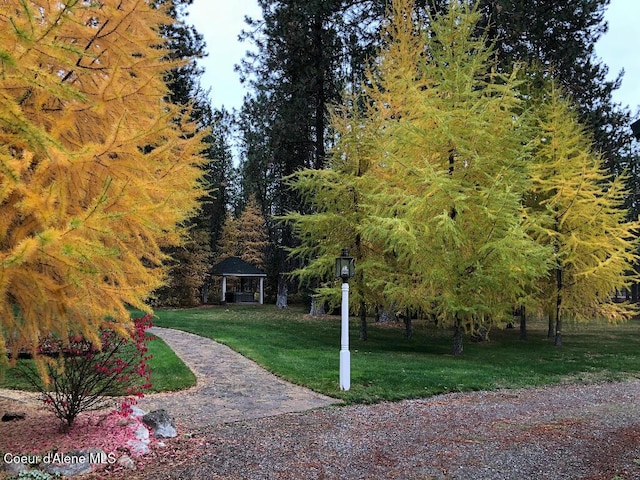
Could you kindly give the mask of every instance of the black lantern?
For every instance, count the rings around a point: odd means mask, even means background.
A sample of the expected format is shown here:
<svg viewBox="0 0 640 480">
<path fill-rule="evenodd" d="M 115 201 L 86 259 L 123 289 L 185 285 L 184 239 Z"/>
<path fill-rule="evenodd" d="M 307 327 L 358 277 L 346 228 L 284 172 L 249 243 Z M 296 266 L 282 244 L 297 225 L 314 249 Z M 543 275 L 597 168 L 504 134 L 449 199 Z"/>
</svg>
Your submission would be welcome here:
<svg viewBox="0 0 640 480">
<path fill-rule="evenodd" d="M 631 126 L 632 132 L 636 140 L 640 140 L 640 120 L 638 120 L 631 124 Z"/>
<path fill-rule="evenodd" d="M 355 262 L 354 258 L 348 256 L 348 251 L 346 248 L 342 250 L 342 256 L 337 258 L 336 257 L 335 266 L 336 277 L 340 278 L 346 283 L 349 279 L 355 275 Z"/>
</svg>

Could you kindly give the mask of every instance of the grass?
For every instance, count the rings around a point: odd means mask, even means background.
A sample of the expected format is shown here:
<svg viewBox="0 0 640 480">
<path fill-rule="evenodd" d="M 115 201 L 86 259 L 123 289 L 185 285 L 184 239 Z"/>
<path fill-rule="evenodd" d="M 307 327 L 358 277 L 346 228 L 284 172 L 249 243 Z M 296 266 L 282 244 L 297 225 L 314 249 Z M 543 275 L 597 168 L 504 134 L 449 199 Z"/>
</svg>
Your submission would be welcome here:
<svg viewBox="0 0 640 480">
<path fill-rule="evenodd" d="M 152 386 L 147 392 L 151 393 L 153 392 L 176 391 L 186 389 L 196 385 L 196 378 L 194 374 L 163 340 L 156 336 L 150 335 L 152 339 L 148 344 L 149 351 L 153 356 L 149 362 L 151 369 L 151 382 Z"/>
<path fill-rule="evenodd" d="M 145 392 L 151 393 L 155 392 L 183 390 L 196 384 L 196 379 L 193 373 L 189 369 L 176 355 L 167 345 L 163 340 L 148 333 L 150 340 L 147 344 L 149 352 L 153 357 L 148 361 L 152 371 L 151 379 L 152 387 Z M 20 374 L 18 368 L 8 368 L 4 373 L 4 378 L 0 378 L 0 388 L 16 389 L 30 391 L 34 390 L 33 386 L 28 383 Z M 20 360 L 20 362 L 31 362 L 31 360 Z"/>
<path fill-rule="evenodd" d="M 529 341 L 521 342 L 518 329 L 492 329 L 489 343 L 470 343 L 466 337 L 464 355 L 457 357 L 450 355 L 452 331 L 437 328 L 428 322 L 414 322 L 414 336 L 410 341 L 404 338 L 402 324 L 383 325 L 369 322 L 369 341 L 358 341 L 358 326 L 353 318 L 351 325 L 351 388 L 349 392 L 339 391 L 338 377 L 340 338 L 340 321 L 339 317 L 309 318 L 300 309 L 279 310 L 271 306 L 233 306 L 179 310 L 156 310 L 155 325 L 180 329 L 214 339 L 227 345 L 285 379 L 346 401 L 362 403 L 423 397 L 444 392 L 526 387 L 562 383 L 586 383 L 640 378 L 640 322 L 634 321 L 618 326 L 594 323 L 566 328 L 563 335 L 564 347 L 555 347 L 552 340 L 546 339 L 546 323 L 529 322 Z"/>
<path fill-rule="evenodd" d="M 338 382 L 340 337 L 340 317 L 310 318 L 300 309 L 279 310 L 272 306 L 234 306 L 176 310 L 157 310 L 153 324 L 188 331 L 225 344 L 285 379 L 348 402 L 361 403 L 424 397 L 444 392 L 526 387 L 562 383 L 589 383 L 640 378 L 640 320 L 614 326 L 594 322 L 566 328 L 563 335 L 564 347 L 555 347 L 552 340 L 546 339 L 546 323 L 529 321 L 529 341 L 521 342 L 518 329 L 493 329 L 490 334 L 491 342 L 472 343 L 465 337 L 465 353 L 459 357 L 450 356 L 452 332 L 423 321 L 414 321 L 414 337 L 410 340 L 404 339 L 403 324 L 369 324 L 369 341 L 358 341 L 358 325 L 354 318 L 351 324 L 351 388 L 349 392 L 340 392 Z M 184 389 L 195 384 L 195 377 L 160 338 L 148 343 L 153 358 L 151 362 L 153 391 L 170 391 Z M 8 369 L 0 387 L 24 389 L 31 388 L 16 373 L 14 369 Z"/>
</svg>

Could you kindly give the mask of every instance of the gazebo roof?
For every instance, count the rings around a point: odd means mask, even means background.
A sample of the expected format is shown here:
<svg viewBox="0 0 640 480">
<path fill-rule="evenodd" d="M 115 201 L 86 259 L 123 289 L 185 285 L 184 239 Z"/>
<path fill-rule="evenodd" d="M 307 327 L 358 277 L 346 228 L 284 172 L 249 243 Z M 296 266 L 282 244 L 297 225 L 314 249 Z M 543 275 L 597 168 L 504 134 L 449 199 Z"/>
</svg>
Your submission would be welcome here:
<svg viewBox="0 0 640 480">
<path fill-rule="evenodd" d="M 229 257 L 214 266 L 212 272 L 214 275 L 227 276 L 238 276 L 261 277 L 266 277 L 266 273 L 263 271 L 237 257 Z"/>
</svg>

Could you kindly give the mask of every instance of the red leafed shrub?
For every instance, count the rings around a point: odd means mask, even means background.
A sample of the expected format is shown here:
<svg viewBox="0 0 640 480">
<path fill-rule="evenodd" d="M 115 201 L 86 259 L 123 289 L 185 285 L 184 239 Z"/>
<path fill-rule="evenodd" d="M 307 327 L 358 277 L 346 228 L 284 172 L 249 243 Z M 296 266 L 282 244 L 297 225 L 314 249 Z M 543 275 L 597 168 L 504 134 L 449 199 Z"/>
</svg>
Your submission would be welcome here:
<svg viewBox="0 0 640 480">
<path fill-rule="evenodd" d="M 146 331 L 152 324 L 150 314 L 133 320 L 133 327 L 128 338 L 121 336 L 109 329 L 103 329 L 100 333 L 101 344 L 100 348 L 80 336 L 70 337 L 67 343 L 59 341 L 52 348 L 59 353 L 57 357 L 46 360 L 46 367 L 49 383 L 44 382 L 33 367 L 22 367 L 22 374 L 42 393 L 44 403 L 63 423 L 63 430 L 69 430 L 78 415 L 84 411 L 100 410 L 118 404 L 121 411 L 126 414 L 144 391 L 151 387 L 150 380 L 151 371 L 147 362 L 151 357 L 148 353 Z"/>
</svg>

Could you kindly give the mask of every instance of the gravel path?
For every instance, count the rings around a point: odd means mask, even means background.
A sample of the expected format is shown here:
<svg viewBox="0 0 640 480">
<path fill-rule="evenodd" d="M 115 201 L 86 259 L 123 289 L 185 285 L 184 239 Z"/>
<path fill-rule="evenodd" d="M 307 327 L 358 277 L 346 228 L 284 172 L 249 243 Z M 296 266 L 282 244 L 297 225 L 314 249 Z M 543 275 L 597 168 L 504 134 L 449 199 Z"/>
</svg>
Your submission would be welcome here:
<svg viewBox="0 0 640 480">
<path fill-rule="evenodd" d="M 186 392 L 150 396 L 140 403 L 143 409 L 163 406 L 188 426 L 190 433 L 173 440 L 164 451 L 158 449 L 152 462 L 141 472 L 126 472 L 126 479 L 186 480 L 191 479 L 365 479 L 512 480 L 537 479 L 640 480 L 640 380 L 584 386 L 566 385 L 533 389 L 451 394 L 402 402 L 327 408 L 334 400 L 284 382 L 228 348 L 183 332 L 154 328 L 154 333 L 164 338 L 195 372 L 199 381 L 198 386 Z"/>
</svg>

